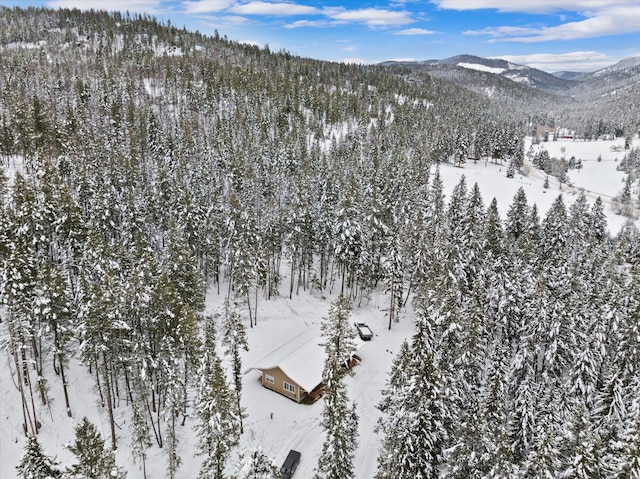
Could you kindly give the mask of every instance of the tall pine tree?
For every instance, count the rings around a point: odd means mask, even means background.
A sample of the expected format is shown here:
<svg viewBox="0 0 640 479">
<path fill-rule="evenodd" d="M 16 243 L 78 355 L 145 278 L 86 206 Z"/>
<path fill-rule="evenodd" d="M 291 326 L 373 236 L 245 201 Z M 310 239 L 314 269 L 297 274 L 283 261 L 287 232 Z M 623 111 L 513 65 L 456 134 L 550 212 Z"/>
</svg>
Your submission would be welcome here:
<svg viewBox="0 0 640 479">
<path fill-rule="evenodd" d="M 358 422 L 354 403 L 350 408 L 343 378 L 347 371 L 346 367 L 355 349 L 355 333 L 349 322 L 351 308 L 348 299 L 341 293 L 331 305 L 328 317 L 322 325 L 322 333 L 325 349 L 325 366 L 323 372 L 323 401 L 322 426 L 326 435 L 318 462 L 316 479 L 350 479 L 355 477 L 353 459 L 357 445 L 357 428 Z"/>
</svg>

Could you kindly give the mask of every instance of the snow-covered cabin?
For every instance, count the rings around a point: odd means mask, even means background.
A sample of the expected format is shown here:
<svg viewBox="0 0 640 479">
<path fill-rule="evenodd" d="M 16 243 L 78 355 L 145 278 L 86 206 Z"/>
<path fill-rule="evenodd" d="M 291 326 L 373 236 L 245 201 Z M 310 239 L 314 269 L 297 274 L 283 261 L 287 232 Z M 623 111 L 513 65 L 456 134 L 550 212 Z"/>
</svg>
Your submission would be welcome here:
<svg viewBox="0 0 640 479">
<path fill-rule="evenodd" d="M 306 330 L 258 361 L 252 368 L 261 372 L 261 382 L 263 386 L 279 393 L 299 403 L 306 400 L 313 401 L 318 398 L 322 391 L 322 376 L 325 358 L 325 352 L 319 327 L 313 327 Z"/>
</svg>

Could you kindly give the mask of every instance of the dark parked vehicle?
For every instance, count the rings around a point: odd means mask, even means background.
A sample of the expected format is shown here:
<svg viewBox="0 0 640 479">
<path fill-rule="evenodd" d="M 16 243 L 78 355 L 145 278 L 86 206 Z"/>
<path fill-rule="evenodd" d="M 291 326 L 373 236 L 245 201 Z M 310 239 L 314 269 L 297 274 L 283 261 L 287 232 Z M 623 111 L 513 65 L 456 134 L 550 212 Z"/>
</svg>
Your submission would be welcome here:
<svg viewBox="0 0 640 479">
<path fill-rule="evenodd" d="M 373 334 L 371 330 L 366 323 L 358 322 L 354 322 L 354 326 L 355 326 L 361 339 L 366 341 L 370 340 L 373 336 Z"/>
<path fill-rule="evenodd" d="M 281 468 L 281 479 L 288 479 L 292 478 L 294 474 L 299 463 L 301 457 L 301 453 L 294 450 L 290 450 L 287 457 L 284 462 Z"/>
</svg>

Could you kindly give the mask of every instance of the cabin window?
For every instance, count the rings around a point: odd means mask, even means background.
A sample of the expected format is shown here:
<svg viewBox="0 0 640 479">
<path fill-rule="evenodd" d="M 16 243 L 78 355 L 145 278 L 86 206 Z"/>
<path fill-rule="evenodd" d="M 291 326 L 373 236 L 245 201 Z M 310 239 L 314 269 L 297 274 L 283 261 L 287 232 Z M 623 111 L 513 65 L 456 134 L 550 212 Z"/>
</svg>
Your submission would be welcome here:
<svg viewBox="0 0 640 479">
<path fill-rule="evenodd" d="M 265 378 L 264 376 L 265 381 L 269 383 L 274 384 L 274 377 L 268 374 L 265 374 Z"/>
<path fill-rule="evenodd" d="M 285 390 L 290 392 L 293 393 L 296 391 L 295 386 L 290 384 L 285 381 L 283 384 Z"/>
</svg>

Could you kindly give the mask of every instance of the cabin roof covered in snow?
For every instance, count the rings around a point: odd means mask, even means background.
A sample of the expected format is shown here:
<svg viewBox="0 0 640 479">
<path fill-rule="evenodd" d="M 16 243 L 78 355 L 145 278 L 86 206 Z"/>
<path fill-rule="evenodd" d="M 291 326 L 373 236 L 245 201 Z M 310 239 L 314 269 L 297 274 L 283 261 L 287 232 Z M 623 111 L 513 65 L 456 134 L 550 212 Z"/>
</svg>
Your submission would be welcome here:
<svg viewBox="0 0 640 479">
<path fill-rule="evenodd" d="M 311 327 L 293 338 L 259 360 L 253 365 L 252 369 L 263 370 L 278 368 L 305 390 L 311 391 L 322 382 L 322 373 L 324 368 L 325 352 L 319 327 Z"/>
</svg>

